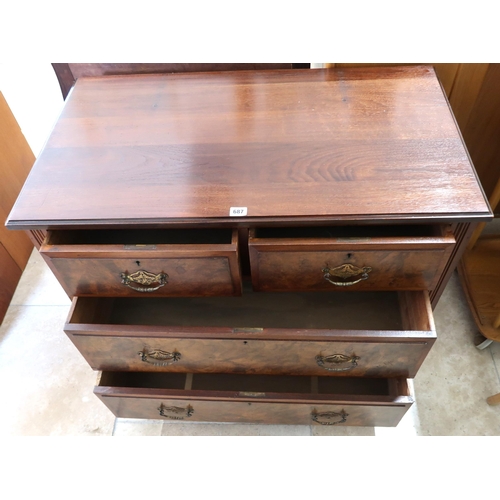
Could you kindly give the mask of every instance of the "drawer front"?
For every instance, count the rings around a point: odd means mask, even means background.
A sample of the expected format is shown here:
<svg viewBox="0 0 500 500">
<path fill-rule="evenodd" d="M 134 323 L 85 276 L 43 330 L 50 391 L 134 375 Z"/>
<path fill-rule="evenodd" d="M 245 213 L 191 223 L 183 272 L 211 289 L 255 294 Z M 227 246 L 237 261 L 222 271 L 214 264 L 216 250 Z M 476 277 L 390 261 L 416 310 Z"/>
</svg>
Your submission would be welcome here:
<svg viewBox="0 0 500 500">
<path fill-rule="evenodd" d="M 63 284 L 69 296 L 141 296 L 145 295 L 168 296 L 236 295 L 241 293 L 241 286 L 234 282 L 228 256 L 210 258 L 183 258 L 151 259 L 139 257 L 128 259 L 76 259 L 56 258 L 51 260 L 52 268 Z"/>
<path fill-rule="evenodd" d="M 258 239 L 251 231 L 249 242 L 253 289 L 261 291 L 321 290 L 325 291 L 396 290 L 431 290 L 436 286 L 455 243 L 453 236 L 448 236 L 429 238 L 371 238 L 356 240 L 310 240 L 306 242 L 290 239 Z"/>
<path fill-rule="evenodd" d="M 296 317 L 281 319 L 289 313 L 284 307 L 293 308 L 299 304 L 300 295 L 281 294 L 282 303 L 276 301 L 274 314 L 261 314 L 262 328 L 241 328 L 236 325 L 246 324 L 256 313 L 261 300 L 266 300 L 267 295 L 257 293 L 233 299 L 186 299 L 182 302 L 188 304 L 183 312 L 181 301 L 172 299 L 152 300 L 113 299 L 76 298 L 64 329 L 93 369 L 122 371 L 217 372 L 357 376 L 395 376 L 414 377 L 436 339 L 434 324 L 427 292 L 400 292 L 394 303 L 380 299 L 380 293 L 371 294 L 377 302 L 366 301 L 366 307 L 362 307 L 368 320 L 361 323 L 347 317 L 346 322 L 358 327 L 377 321 L 379 327 L 400 325 L 398 330 L 381 329 L 375 330 L 332 328 L 340 319 L 334 307 L 347 311 L 349 303 L 336 304 L 338 295 L 317 294 L 326 301 L 321 308 L 317 302 L 313 315 L 318 323 L 306 319 L 303 325 L 296 323 L 311 310 L 306 302 L 303 310 L 296 311 Z M 249 303 L 248 315 L 237 315 L 230 301 Z M 197 327 L 196 323 L 207 324 L 222 317 L 232 326 Z M 275 317 L 298 327 L 279 327 L 280 323 L 267 327 Z M 352 294 L 346 296 L 356 305 L 364 306 L 363 300 Z M 387 323 L 386 315 L 399 314 L 402 321 Z M 368 305 L 382 311 L 383 316 L 369 314 Z M 177 325 L 161 325 L 165 319 L 175 321 Z M 155 324 L 142 324 L 149 319 Z M 230 310 L 235 317 L 227 318 Z M 299 328 L 308 324 L 311 328 Z"/>
<path fill-rule="evenodd" d="M 249 339 L 219 340 L 169 338 L 113 337 L 72 334 L 70 338 L 93 369 L 123 371 L 218 372 L 305 375 L 365 376 L 402 376 L 413 378 L 434 342 L 433 338 L 415 338 L 397 342 L 392 339 L 385 338 L 354 342 L 330 341 L 324 342 L 256 340 Z M 367 335 L 360 332 L 359 337 Z"/>
<path fill-rule="evenodd" d="M 217 295 L 241 295 L 241 280 L 237 247 L 237 237 L 235 233 L 230 244 L 161 245 L 114 245 L 50 244 L 50 232 L 47 239 L 40 251 L 69 296 L 194 296 Z"/>
<path fill-rule="evenodd" d="M 205 422 L 225 422 L 267 424 L 309 425 L 327 425 L 396 427 L 410 406 L 403 404 L 384 405 L 366 404 L 344 404 L 340 405 L 276 403 L 203 401 L 198 400 L 190 401 L 175 399 L 122 398 L 97 394 L 103 402 L 115 416 L 122 418 L 159 419 L 166 421 Z M 161 416 L 160 411 L 162 404 L 167 410 L 162 413 L 170 416 Z M 189 406 L 193 412 L 191 416 L 186 416 Z M 176 414 L 178 408 L 185 410 Z M 176 408 L 169 412 L 168 408 Z"/>
<path fill-rule="evenodd" d="M 100 385 L 94 388 L 94 392 L 116 417 L 123 418 L 158 419 L 170 422 L 226 422 L 304 425 L 373 426 L 396 426 L 414 401 L 405 379 L 392 379 L 391 384 L 400 388 L 387 395 L 366 395 L 355 390 L 349 395 L 329 395 L 285 393 L 279 394 L 245 391 L 185 390 L 170 390 L 146 388 L 132 388 Z"/>
</svg>

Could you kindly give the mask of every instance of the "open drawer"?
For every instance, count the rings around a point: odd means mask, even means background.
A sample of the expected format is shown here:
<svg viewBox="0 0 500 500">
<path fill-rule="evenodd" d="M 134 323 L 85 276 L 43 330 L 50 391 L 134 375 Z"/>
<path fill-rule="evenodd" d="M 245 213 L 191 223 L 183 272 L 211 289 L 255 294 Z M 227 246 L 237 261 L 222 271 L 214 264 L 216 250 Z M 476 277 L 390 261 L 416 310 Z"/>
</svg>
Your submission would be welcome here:
<svg viewBox="0 0 500 500">
<path fill-rule="evenodd" d="M 249 246 L 252 280 L 255 291 L 305 291 L 314 290 L 335 291 L 402 290 L 432 290 L 440 278 L 455 243 L 454 235 L 448 233 L 445 225 L 406 225 L 380 226 L 365 226 L 258 228 L 250 230 Z"/>
<path fill-rule="evenodd" d="M 241 422 L 280 424 L 370 426 L 396 426 L 414 401 L 405 378 L 386 379 L 322 377 L 213 374 L 136 373 L 128 372 L 101 372 L 94 392 L 117 417 L 127 418 L 160 419 L 174 421 Z"/>
<path fill-rule="evenodd" d="M 196 229 L 121 230 L 92 230 L 48 231 L 40 251 L 69 296 L 174 296 L 241 295 L 241 281 L 236 230 L 226 229 Z"/>
<path fill-rule="evenodd" d="M 96 370 L 203 372 L 368 376 L 386 377 L 395 376 L 414 377 L 436 338 L 434 323 L 427 292 L 370 292 L 329 294 L 318 292 L 261 294 L 248 290 L 240 297 L 169 298 L 75 298 L 64 330 L 91 366 Z"/>
</svg>

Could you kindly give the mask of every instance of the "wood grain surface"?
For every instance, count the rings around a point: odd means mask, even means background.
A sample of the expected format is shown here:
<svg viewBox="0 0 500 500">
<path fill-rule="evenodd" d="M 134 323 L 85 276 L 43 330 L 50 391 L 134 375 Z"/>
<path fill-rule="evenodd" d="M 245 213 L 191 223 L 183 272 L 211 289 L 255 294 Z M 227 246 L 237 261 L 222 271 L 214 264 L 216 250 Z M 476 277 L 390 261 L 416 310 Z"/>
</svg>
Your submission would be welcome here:
<svg viewBox="0 0 500 500">
<path fill-rule="evenodd" d="M 173 222 L 181 220 L 235 224 L 255 220 L 309 220 L 313 217 L 359 220 L 387 218 L 403 220 L 433 217 L 444 219 L 489 218 L 490 212 L 441 87 L 431 66 L 407 66 L 386 68 L 363 68 L 116 76 L 79 79 L 8 220 L 9 227 L 39 228 L 86 224 L 98 225 Z M 247 207 L 247 218 L 229 218 L 229 207 Z"/>
<path fill-rule="evenodd" d="M 22 274 L 22 270 L 21 269 L 5 248 L 1 242 L 0 244 L 0 324 L 2 323 Z"/>
<path fill-rule="evenodd" d="M 430 334 L 413 333 L 413 339 L 405 338 L 399 342 L 381 337 L 375 341 L 365 332 L 359 332 L 357 342 L 344 342 L 337 340 L 333 332 L 325 342 L 308 341 L 238 340 L 159 338 L 96 335 L 90 334 L 69 334 L 71 340 L 94 370 L 135 371 L 154 371 L 211 373 L 215 372 L 284 375 L 318 375 L 373 377 L 386 377 L 401 376 L 414 378 L 434 342 Z M 178 355 L 180 360 L 162 365 L 148 358 L 148 353 L 160 351 Z M 328 358 L 335 355 L 345 356 L 346 361 L 328 364 Z M 322 365 L 317 362 L 317 356 L 327 358 Z M 358 358 L 353 362 L 352 357 Z"/>
<path fill-rule="evenodd" d="M 500 143 L 499 139 L 500 121 L 500 94 L 498 90 L 500 83 L 500 64 L 489 64 L 479 91 L 474 95 L 475 99 L 470 109 L 466 124 L 462 128 L 464 139 L 467 143 L 470 155 L 476 167 L 486 194 L 490 198 L 500 178 Z"/>
<path fill-rule="evenodd" d="M 33 245 L 26 233 L 19 231 L 9 231 L 4 224 L 9 213 L 35 160 L 34 156 L 14 116 L 1 92 L 0 93 L 0 325 L 2 322 L 23 271 L 33 250 Z"/>
<path fill-rule="evenodd" d="M 500 341 L 500 328 L 494 325 L 500 311 L 500 239 L 499 235 L 484 235 L 478 239 L 473 249 L 466 252 L 458 268 L 467 300 L 477 326 L 483 336 L 488 339 Z"/>
<path fill-rule="evenodd" d="M 127 374 L 103 372 L 99 385 L 93 391 L 117 417 L 158 419 L 161 405 L 186 409 L 190 407 L 193 411 L 190 417 L 184 416 L 184 421 L 243 422 L 277 424 L 313 425 L 312 414 L 327 412 L 343 412 L 347 413 L 345 425 L 356 426 L 395 426 L 414 401 L 405 380 L 397 379 L 350 379 L 338 380 L 319 378 L 319 393 L 311 392 L 312 380 L 307 377 L 265 377 L 229 375 L 224 378 L 214 374 L 214 382 L 206 384 L 203 389 L 195 387 L 198 375 L 193 375 L 193 389 L 162 388 L 151 380 L 146 381 L 147 385 L 123 385 L 134 381 L 128 374 L 127 381 L 119 381 L 119 377 Z M 260 390 L 257 394 L 254 385 Z M 134 377 L 141 374 L 130 374 Z M 111 385 L 117 382 L 122 385 Z M 252 390 L 253 394 L 246 392 Z"/>
<path fill-rule="evenodd" d="M 23 270 L 31 254 L 33 247 L 27 235 L 21 232 L 8 231 L 4 224 L 35 161 L 35 158 L 23 133 L 2 93 L 0 91 L 0 242 L 18 267 Z"/>
<path fill-rule="evenodd" d="M 255 289 L 261 291 L 317 290 L 332 291 L 389 290 L 424 290 L 433 289 L 442 272 L 444 267 L 455 244 L 455 239 L 450 235 L 427 237 L 392 237 L 382 236 L 351 238 L 338 238 L 334 237 L 314 238 L 260 238 L 253 228 L 250 232 L 249 244 L 252 282 Z M 325 269 L 334 269 L 344 265 L 350 265 L 358 269 L 359 273 L 351 278 L 345 279 L 325 278 Z M 365 279 L 361 279 L 361 269 L 369 269 Z"/>
<path fill-rule="evenodd" d="M 436 338 L 427 292 L 380 293 L 337 294 L 317 293 L 296 294 L 256 293 L 249 292 L 240 298 L 168 299 L 142 298 L 138 299 L 76 298 L 64 330 L 93 369 L 126 371 L 214 372 L 359 376 L 414 376 Z M 180 355 L 178 361 L 162 366 L 138 355 L 159 350 Z M 355 365 L 350 360 L 335 365 L 318 364 L 316 356 L 328 357 L 335 354 L 359 358 Z M 324 366 L 341 369 L 337 371 L 327 371 Z"/>
<path fill-rule="evenodd" d="M 122 397 L 111 389 L 105 395 L 100 388 L 96 388 L 94 392 L 116 417 L 124 418 L 160 419 L 158 408 L 163 404 L 168 407 L 177 407 L 186 408 L 189 404 L 194 411 L 192 417 L 183 419 L 186 422 L 231 422 L 261 424 L 318 425 L 312 419 L 313 412 L 322 413 L 334 412 L 339 413 L 343 411 L 347 414 L 345 423 L 337 425 L 377 427 L 382 426 L 392 427 L 397 425 L 413 402 L 409 397 L 401 397 L 400 402 L 392 404 L 378 404 L 373 401 L 361 401 L 354 403 L 326 404 L 322 402 L 301 404 L 300 400 L 284 403 L 247 401 L 187 400 L 165 396 L 154 398 L 148 398 L 140 397 L 141 390 L 137 389 L 130 395 Z M 163 419 L 167 422 L 171 421 L 167 418 Z"/>
<path fill-rule="evenodd" d="M 310 67 L 310 63 L 52 63 L 55 72 L 60 84 L 64 100 L 77 79 L 83 77 L 91 77 L 109 75 L 143 74 L 164 73 L 203 72 L 224 71 L 284 69 L 301 68 L 305 69 Z"/>
<path fill-rule="evenodd" d="M 204 237 L 206 231 L 200 230 L 192 234 L 183 232 L 179 235 L 166 231 L 160 231 L 148 233 L 102 231 L 50 232 L 39 250 L 69 296 L 173 296 L 241 295 L 241 279 L 237 245 L 238 237 L 236 230 L 223 231 L 228 241 L 216 242 L 220 238 L 215 230 L 214 244 Z M 165 276 L 165 284 L 156 282 L 147 286 L 133 281 L 127 284 L 123 280 L 123 275 L 131 276 L 140 271 Z"/>
</svg>

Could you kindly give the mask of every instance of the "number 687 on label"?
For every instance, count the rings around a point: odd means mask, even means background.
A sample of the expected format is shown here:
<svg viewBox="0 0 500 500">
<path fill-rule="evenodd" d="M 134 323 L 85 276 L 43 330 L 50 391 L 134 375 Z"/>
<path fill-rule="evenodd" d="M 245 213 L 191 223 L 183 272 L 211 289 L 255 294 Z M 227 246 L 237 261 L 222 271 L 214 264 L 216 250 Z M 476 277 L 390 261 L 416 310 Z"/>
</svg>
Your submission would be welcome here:
<svg viewBox="0 0 500 500">
<path fill-rule="evenodd" d="M 247 207 L 231 207 L 229 213 L 230 216 L 233 217 L 237 217 L 246 216 L 247 214 Z"/>
</svg>

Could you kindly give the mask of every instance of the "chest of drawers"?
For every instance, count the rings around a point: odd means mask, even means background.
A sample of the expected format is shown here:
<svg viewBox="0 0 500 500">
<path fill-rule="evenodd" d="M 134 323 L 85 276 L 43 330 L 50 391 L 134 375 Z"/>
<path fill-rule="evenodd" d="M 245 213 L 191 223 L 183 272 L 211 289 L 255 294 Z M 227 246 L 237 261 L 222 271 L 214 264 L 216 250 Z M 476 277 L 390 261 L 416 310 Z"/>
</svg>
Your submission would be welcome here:
<svg viewBox="0 0 500 500">
<path fill-rule="evenodd" d="M 42 240 L 39 250 L 73 302 L 64 330 L 93 369 L 100 372 L 94 393 L 119 417 L 196 421 L 382 426 L 396 426 L 413 401 L 407 379 L 415 377 L 437 337 L 432 312 L 476 224 L 492 217 L 439 82 L 430 66 L 373 69 L 243 72 L 79 78 L 7 221 L 8 228 L 28 230 Z"/>
</svg>

